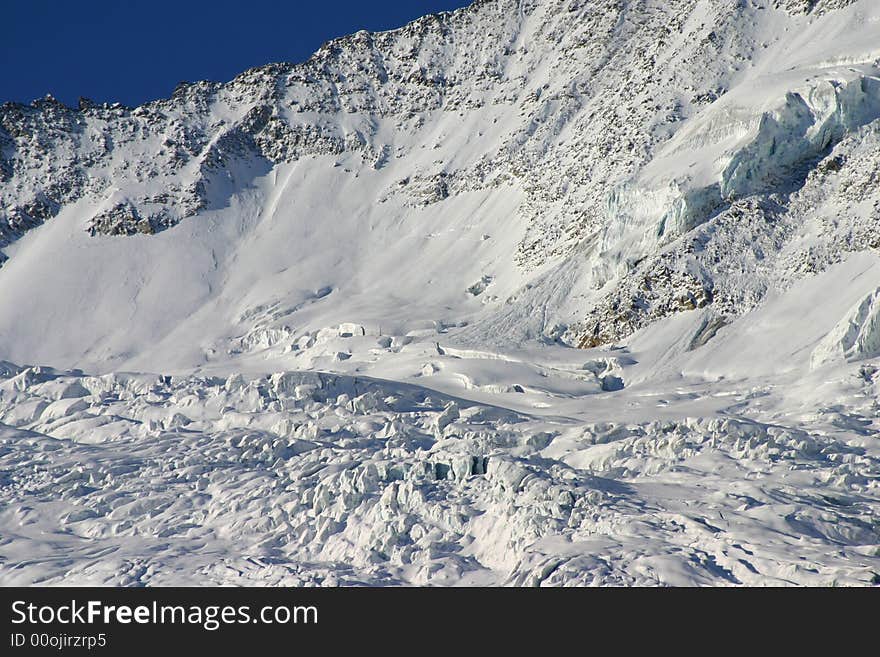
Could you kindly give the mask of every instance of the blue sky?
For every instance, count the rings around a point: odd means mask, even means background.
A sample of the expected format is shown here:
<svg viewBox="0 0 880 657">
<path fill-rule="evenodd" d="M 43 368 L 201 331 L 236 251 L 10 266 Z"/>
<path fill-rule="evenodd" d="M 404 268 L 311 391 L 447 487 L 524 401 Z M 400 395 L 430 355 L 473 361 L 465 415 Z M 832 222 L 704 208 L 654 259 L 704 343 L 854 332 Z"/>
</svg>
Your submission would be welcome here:
<svg viewBox="0 0 880 657">
<path fill-rule="evenodd" d="M 283 2 L 262 0 L 92 0 L 75 2 L 64 0 L 4 0 L 0 41 L 0 101 L 28 102 L 49 93 L 67 104 L 75 105 L 79 97 L 133 105 L 169 95 L 180 80 L 227 80 L 250 67 L 278 61 L 303 61 L 326 40 L 363 29 L 379 30 L 395 28 L 424 14 L 466 6 L 470 0 L 412 0 Z"/>
</svg>

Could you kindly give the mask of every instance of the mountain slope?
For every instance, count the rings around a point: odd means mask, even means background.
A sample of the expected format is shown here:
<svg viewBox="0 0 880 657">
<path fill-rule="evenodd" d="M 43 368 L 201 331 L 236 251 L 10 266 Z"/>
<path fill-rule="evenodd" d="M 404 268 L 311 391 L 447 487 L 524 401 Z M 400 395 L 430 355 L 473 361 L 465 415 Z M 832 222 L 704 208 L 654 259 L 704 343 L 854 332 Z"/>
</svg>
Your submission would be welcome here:
<svg viewBox="0 0 880 657">
<path fill-rule="evenodd" d="M 411 273 L 387 275 L 397 282 L 424 268 L 420 241 L 453 238 L 456 262 L 470 262 L 422 318 L 443 321 L 486 316 L 486 330 L 466 332 L 471 341 L 494 336 L 510 341 L 546 336 L 586 345 L 613 342 L 667 314 L 709 304 L 722 319 L 749 310 L 773 286 L 830 263 L 818 250 L 856 250 L 877 242 L 870 219 L 876 205 L 870 172 L 844 164 L 854 150 L 870 151 L 879 106 L 874 21 L 866 2 L 825 14 L 821 3 L 804 16 L 756 3 L 732 11 L 722 2 L 632 3 L 489 3 L 421 20 L 395 32 L 357 35 L 328 44 L 304 65 L 274 65 L 250 71 L 228 84 L 182 85 L 172 98 L 132 110 L 90 106 L 71 111 L 48 99 L 27 107 L 5 105 L 0 122 L 6 131 L 5 169 L 13 174 L 3 187 L 6 241 L 63 210 L 73 239 L 112 258 L 147 241 L 102 237 L 158 233 L 186 218 L 189 224 L 164 238 L 179 243 L 183 231 L 192 234 L 192 259 L 209 256 L 224 280 L 241 233 L 259 241 L 270 221 L 273 245 L 254 244 L 259 260 L 282 240 L 290 245 L 282 257 L 286 266 L 315 253 L 311 243 L 298 251 L 303 233 L 337 233 L 371 255 L 393 241 L 421 259 L 392 258 Z M 371 271 L 370 258 L 310 280 L 283 282 L 278 293 L 254 300 L 253 307 L 272 304 L 297 286 L 312 291 L 355 278 L 385 285 L 387 271 Z M 211 294 L 192 293 L 179 312 L 150 330 L 154 340 L 222 294 L 223 283 L 207 273 L 186 273 L 181 280 L 203 279 Z M 146 348 L 109 342 L 92 362 L 82 360 L 82 343 L 70 351 L 10 352 L 11 357 L 94 364 Z M 817 227 L 804 209 L 818 192 L 832 212 L 845 203 L 852 209 L 845 221 Z M 461 266 L 440 262 L 409 291 L 395 290 L 392 297 L 412 302 L 440 273 Z M 309 208 L 311 187 L 325 187 L 351 204 Z M 544 291 L 538 316 L 523 285 L 544 281 L 559 292 Z M 50 256 L 61 270 L 66 261 L 88 287 L 79 264 L 66 246 Z M 829 188 L 842 183 L 859 188 L 859 208 Z M 235 236 L 212 245 L 210 216 Z M 475 312 L 466 290 L 476 283 L 488 288 Z M 149 270 L 132 277 L 161 298 Z M 113 314 L 122 301 L 87 300 Z M 16 275 L 6 274 L 0 284 L 20 288 Z M 364 304 L 387 312 L 380 299 L 367 297 Z M 224 329 L 249 330 L 227 316 Z M 333 317 L 337 321 L 374 321 L 375 317 Z"/>
</svg>

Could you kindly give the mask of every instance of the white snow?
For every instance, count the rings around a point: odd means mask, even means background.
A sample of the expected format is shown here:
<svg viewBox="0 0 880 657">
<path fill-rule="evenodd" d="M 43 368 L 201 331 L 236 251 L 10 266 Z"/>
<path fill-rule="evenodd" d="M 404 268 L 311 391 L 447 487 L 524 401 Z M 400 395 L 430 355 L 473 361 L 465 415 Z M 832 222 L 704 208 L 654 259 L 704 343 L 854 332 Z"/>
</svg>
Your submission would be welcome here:
<svg viewBox="0 0 880 657">
<path fill-rule="evenodd" d="M 263 87 L 263 71 L 249 71 L 199 105 L 199 95 L 132 111 L 133 119 L 87 118 L 88 143 L 113 133 L 121 145 L 90 171 L 92 187 L 3 248 L 0 285 L 0 584 L 150 584 L 865 585 L 880 582 L 880 257 L 875 233 L 880 134 L 880 6 L 869 0 L 804 17 L 758 2 L 731 12 L 724 2 L 623 3 L 620 15 L 589 3 L 544 1 L 480 3 L 446 18 L 454 39 L 429 20 L 387 35 L 359 34 L 315 56 L 321 80 L 303 83 L 296 70 Z M 200 181 L 206 185 L 206 207 L 157 234 L 90 235 L 95 215 L 127 202 L 143 213 Z M 231 133 L 253 109 L 271 101 L 274 117 L 304 131 L 297 157 L 234 156 Z M 603 328 L 642 303 L 651 306 L 641 320 L 594 349 L 572 348 L 595 315 Z M 45 184 L 44 162 L 0 186 L 9 208 Z M 115 131 L 162 109 L 162 134 L 123 141 Z M 361 51 L 380 42 L 389 81 L 379 85 Z M 188 133 L 211 136 L 177 167 L 174 153 Z M 710 301 L 683 303 L 692 280 L 711 282 Z M 652 65 L 635 57 L 646 47 L 657 48 Z M 204 169 L 210 157 L 224 159 L 219 169 Z M 695 98 L 726 87 L 701 106 Z"/>
</svg>

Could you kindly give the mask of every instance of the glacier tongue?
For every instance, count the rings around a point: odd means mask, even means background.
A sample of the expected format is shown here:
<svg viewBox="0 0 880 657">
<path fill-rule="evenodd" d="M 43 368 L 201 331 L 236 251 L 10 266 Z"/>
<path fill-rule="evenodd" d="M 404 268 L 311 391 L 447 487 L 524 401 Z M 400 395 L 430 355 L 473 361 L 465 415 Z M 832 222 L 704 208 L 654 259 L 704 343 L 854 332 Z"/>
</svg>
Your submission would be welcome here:
<svg viewBox="0 0 880 657">
<path fill-rule="evenodd" d="M 524 393 L 483 394 L 495 404 L 476 402 L 413 385 L 345 375 L 287 372 L 254 378 L 111 374 L 97 377 L 37 368 L 9 368 L 0 384 L 0 491 L 4 498 L 0 577 L 6 584 L 454 584 L 866 584 L 876 577 L 876 527 L 867 515 L 876 503 L 880 458 L 874 434 L 839 428 L 831 432 L 819 427 L 858 422 L 865 410 L 839 405 L 807 424 L 793 418 L 784 424 L 746 419 L 779 395 L 769 386 L 758 404 L 753 388 L 709 383 L 677 392 L 646 389 L 601 394 L 587 407 L 573 397 L 527 414 L 497 406 L 502 399 Z M 738 417 L 704 414 L 712 407 L 738 408 Z M 661 395 L 672 408 L 660 411 Z M 705 417 L 677 415 L 699 410 Z"/>
</svg>

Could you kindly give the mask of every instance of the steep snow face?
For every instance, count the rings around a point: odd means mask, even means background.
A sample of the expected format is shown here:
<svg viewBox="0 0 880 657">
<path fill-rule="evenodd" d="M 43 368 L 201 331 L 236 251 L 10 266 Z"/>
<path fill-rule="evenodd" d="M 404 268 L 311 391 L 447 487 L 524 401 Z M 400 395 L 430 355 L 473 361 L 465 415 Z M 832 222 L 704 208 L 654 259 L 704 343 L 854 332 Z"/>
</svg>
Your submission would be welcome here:
<svg viewBox="0 0 880 657">
<path fill-rule="evenodd" d="M 880 327 L 880 6 L 871 0 L 630 0 L 483 0 L 382 34 L 360 33 L 328 43 L 306 63 L 265 65 L 226 83 L 182 84 L 170 98 L 132 109 L 84 102 L 75 110 L 50 99 L 0 107 L 0 359 L 0 443 L 0 583 L 123 583 L 866 584 L 880 580 L 880 428 L 877 424 Z"/>
<path fill-rule="evenodd" d="M 222 342 L 254 330 L 250 308 L 288 303 L 283 297 L 297 288 L 295 307 L 319 289 L 361 281 L 356 307 L 380 308 L 387 321 L 407 323 L 414 316 L 392 308 L 421 303 L 423 290 L 446 288 L 418 317 L 418 322 L 470 323 L 462 338 L 472 343 L 563 339 L 582 346 L 613 342 L 668 314 L 707 304 L 722 318 L 747 311 L 789 271 L 773 257 L 808 218 L 790 207 L 811 172 L 837 166 L 842 177 L 861 175 L 828 154 L 878 117 L 877 6 L 872 2 L 746 3 L 733 10 L 722 0 L 659 2 L 509 1 L 477 2 L 466 10 L 426 17 L 399 30 L 378 34 L 361 33 L 329 43 L 304 64 L 254 68 L 229 83 L 182 84 L 171 98 L 131 109 L 82 103 L 76 111 L 49 99 L 2 107 L 2 239 L 23 263 L 0 274 L 4 317 L 20 299 L 24 277 L 30 290 L 45 276 L 25 268 L 27 244 L 14 245 L 23 232 L 42 223 L 58 239 L 57 249 L 32 256 L 32 263 L 51 256 L 58 279 L 83 282 L 73 295 L 97 317 L 117 316 L 124 301 L 146 285 L 134 312 L 151 316 L 150 344 L 102 338 L 113 326 L 90 326 L 85 333 L 97 339 L 54 345 L 15 336 L 9 318 L 0 333 L 13 358 L 93 365 L 151 350 L 157 340 L 220 303 L 233 311 L 209 330 L 206 342 Z M 264 297 L 225 287 L 237 279 L 266 279 L 263 255 L 288 244 L 279 268 L 307 259 L 336 275 L 303 266 Z M 176 271 L 168 251 L 184 260 L 175 280 L 200 280 L 201 290 L 183 290 L 171 312 L 147 309 L 143 300 L 160 298 L 154 273 Z M 302 236 L 334 233 L 372 257 L 318 256 L 318 248 Z M 95 262 L 115 258 L 130 271 L 96 286 L 83 273 L 83 256 Z M 754 229 L 769 237 L 754 256 L 727 247 L 730 240 L 749 240 Z M 746 282 L 730 277 L 745 256 L 767 272 Z M 427 256 L 419 239 L 457 256 L 425 271 Z M 242 272 L 246 258 L 230 255 L 244 233 L 255 255 L 253 272 Z M 376 317 L 342 315 L 334 310 L 304 330 Z M 375 261 L 390 242 L 402 276 Z M 36 308 L 30 315 L 48 323 L 72 309 Z M 850 233 L 869 221 L 864 211 L 836 230 Z M 263 329 L 279 331 L 296 323 L 289 317 Z M 68 230 L 48 228 L 55 216 Z"/>
</svg>

